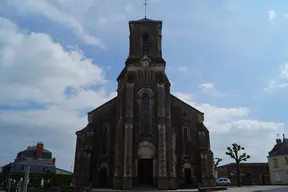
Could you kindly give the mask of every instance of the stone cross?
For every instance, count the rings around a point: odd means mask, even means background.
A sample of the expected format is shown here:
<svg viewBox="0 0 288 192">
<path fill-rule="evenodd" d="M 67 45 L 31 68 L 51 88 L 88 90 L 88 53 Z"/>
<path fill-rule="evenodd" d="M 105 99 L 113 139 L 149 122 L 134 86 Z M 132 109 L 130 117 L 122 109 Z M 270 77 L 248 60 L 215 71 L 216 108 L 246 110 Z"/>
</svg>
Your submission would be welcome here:
<svg viewBox="0 0 288 192">
<path fill-rule="evenodd" d="M 144 7 L 145 5 L 145 20 L 146 18 L 147 6 L 148 5 L 147 0 L 145 0 Z"/>
</svg>

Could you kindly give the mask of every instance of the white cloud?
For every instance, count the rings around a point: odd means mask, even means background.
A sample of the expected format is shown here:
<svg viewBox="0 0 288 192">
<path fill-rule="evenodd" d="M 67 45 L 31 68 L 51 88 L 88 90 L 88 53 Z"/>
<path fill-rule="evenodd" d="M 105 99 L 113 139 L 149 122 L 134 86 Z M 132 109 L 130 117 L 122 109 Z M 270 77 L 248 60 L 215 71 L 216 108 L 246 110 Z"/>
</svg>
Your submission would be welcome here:
<svg viewBox="0 0 288 192">
<path fill-rule="evenodd" d="M 274 10 L 269 10 L 268 12 L 269 22 L 274 22 L 272 21 L 276 18 L 276 14 Z"/>
<path fill-rule="evenodd" d="M 179 67 L 176 69 L 181 72 L 186 72 L 188 70 L 187 67 L 183 66 Z"/>
<path fill-rule="evenodd" d="M 180 93 L 176 93 L 175 95 L 182 99 L 197 109 L 205 113 L 205 124 L 210 132 L 211 145 L 215 156 L 220 157 L 224 159 L 223 163 L 228 163 L 232 161 L 230 158 L 225 155 L 225 151 L 228 146 L 235 142 L 240 144 L 246 148 L 247 153 L 252 156 L 251 161 L 256 161 L 265 162 L 268 153 L 274 145 L 276 134 L 284 132 L 284 123 L 278 122 L 257 120 L 249 118 L 250 109 L 245 107 L 235 108 L 229 108 L 219 107 L 208 104 L 201 104 L 193 102 L 192 96 L 190 94 Z"/>
<path fill-rule="evenodd" d="M 1 90 L 6 90 L 5 94 L 1 94 L 0 99 L 0 104 L 5 104 L 23 100 L 32 100 L 38 102 L 47 102 L 58 101 L 60 102 L 64 99 L 61 95 L 67 86 L 76 87 L 89 84 L 102 84 L 105 82 L 103 70 L 96 65 L 93 65 L 90 59 L 85 58 L 82 52 L 78 50 L 73 50 L 69 52 L 65 52 L 63 48 L 60 44 L 53 42 L 51 38 L 45 34 L 37 33 L 33 33 L 26 35 L 19 33 L 17 27 L 6 19 L 2 18 L 2 24 L 0 42 L 1 42 L 0 57 L 0 74 L 0 84 Z"/>
<path fill-rule="evenodd" d="M 210 89 L 214 88 L 214 87 L 213 83 L 204 83 L 198 86 L 201 88 Z"/>
<path fill-rule="evenodd" d="M 182 99 L 183 101 L 188 103 L 188 102 L 192 100 L 192 95 L 190 94 L 188 94 L 180 92 L 174 92 L 173 94 L 177 97 Z"/>
<path fill-rule="evenodd" d="M 280 77 L 283 78 L 288 78 L 288 63 L 284 63 L 286 64 L 280 66 Z"/>
<path fill-rule="evenodd" d="M 13 159 L 16 152 L 22 150 L 29 144 L 36 140 L 43 141 L 48 149 L 50 149 L 58 159 L 58 166 L 66 168 L 72 164 L 73 160 L 75 141 L 75 131 L 84 127 L 87 122 L 87 117 L 83 113 L 89 109 L 95 108 L 116 95 L 116 92 L 107 93 L 104 88 L 106 81 L 103 69 L 84 56 L 81 50 L 73 48 L 67 51 L 58 43 L 54 42 L 48 35 L 41 33 L 22 33 L 15 24 L 4 18 L 0 18 L 1 22 L 0 49 L 0 105 L 8 105 L 13 106 L 17 109 L 11 110 L 0 109 L 0 122 L 1 126 L 0 145 L 0 151 L 4 151 L 3 146 L 9 146 L 10 153 L 9 157 L 1 158 L 0 163 L 4 164 Z M 71 92 L 70 96 L 64 95 L 68 87 Z M 96 87 L 87 89 L 85 86 Z M 27 108 L 27 105 L 29 110 L 24 110 L 20 108 Z M 80 109 L 84 111 L 79 115 Z M 65 158 L 66 155 L 72 158 Z"/>
<path fill-rule="evenodd" d="M 214 84 L 209 82 L 210 83 L 204 83 L 199 85 L 199 87 L 200 87 L 203 94 L 209 95 L 214 97 L 218 97 L 228 95 L 225 93 L 223 93 L 218 90 L 215 86 Z"/>
<path fill-rule="evenodd" d="M 277 71 L 277 73 L 274 78 L 273 78 L 268 82 L 268 86 L 263 90 L 267 91 L 274 88 L 284 88 L 288 87 L 288 63 L 283 63 L 285 64 L 281 65 Z"/>
<path fill-rule="evenodd" d="M 25 1 L 9 0 L 8 4 L 14 5 L 21 13 L 26 14 L 34 14 L 32 13 L 40 14 L 55 22 L 61 23 L 62 24 L 72 29 L 76 35 L 86 43 L 89 44 L 93 45 L 97 45 L 103 48 L 105 47 L 104 45 L 99 38 L 96 37 L 91 35 L 86 31 L 85 31 L 83 26 L 72 13 L 71 15 L 70 12 L 63 9 L 59 6 L 58 7 L 54 5 L 51 1 L 42 0 L 42 1 L 27 0 Z M 65 0 L 59 0 L 59 2 L 63 4 L 68 2 Z M 90 0 L 87 8 L 86 6 L 84 10 L 86 10 L 91 4 Z M 83 2 L 88 2 L 87 0 Z"/>
</svg>

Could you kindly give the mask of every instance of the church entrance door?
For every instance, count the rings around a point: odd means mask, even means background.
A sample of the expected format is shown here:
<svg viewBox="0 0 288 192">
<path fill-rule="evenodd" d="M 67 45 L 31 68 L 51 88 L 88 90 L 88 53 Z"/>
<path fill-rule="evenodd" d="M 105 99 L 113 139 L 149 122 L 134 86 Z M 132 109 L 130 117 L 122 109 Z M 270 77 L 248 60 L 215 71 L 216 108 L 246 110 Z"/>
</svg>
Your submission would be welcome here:
<svg viewBox="0 0 288 192">
<path fill-rule="evenodd" d="M 107 187 L 108 183 L 107 169 L 103 167 L 103 168 L 100 169 L 100 175 L 99 186 L 102 187 Z"/>
<path fill-rule="evenodd" d="M 147 159 L 139 159 L 138 162 L 138 184 L 141 185 L 153 185 L 153 159 L 151 158 Z"/>
<path fill-rule="evenodd" d="M 184 169 L 185 177 L 185 183 L 188 184 L 192 184 L 191 171 L 191 169 L 190 168 L 186 168 Z"/>
</svg>

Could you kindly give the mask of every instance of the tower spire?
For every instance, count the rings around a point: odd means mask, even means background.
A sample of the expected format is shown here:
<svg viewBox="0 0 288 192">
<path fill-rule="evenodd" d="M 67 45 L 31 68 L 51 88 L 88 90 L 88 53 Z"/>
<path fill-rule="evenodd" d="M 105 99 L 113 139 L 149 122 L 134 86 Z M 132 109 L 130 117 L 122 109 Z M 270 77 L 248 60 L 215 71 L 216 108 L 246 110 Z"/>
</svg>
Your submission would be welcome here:
<svg viewBox="0 0 288 192">
<path fill-rule="evenodd" d="M 147 0 L 145 0 L 144 4 L 145 8 L 145 20 L 147 17 L 146 18 L 147 9 L 147 4 L 148 6 Z"/>
</svg>

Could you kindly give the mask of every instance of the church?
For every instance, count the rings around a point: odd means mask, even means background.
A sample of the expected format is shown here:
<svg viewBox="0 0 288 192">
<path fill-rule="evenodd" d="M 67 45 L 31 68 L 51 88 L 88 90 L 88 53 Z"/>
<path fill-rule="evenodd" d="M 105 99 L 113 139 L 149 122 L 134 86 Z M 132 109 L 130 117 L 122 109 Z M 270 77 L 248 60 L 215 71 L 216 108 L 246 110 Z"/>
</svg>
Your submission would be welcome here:
<svg viewBox="0 0 288 192">
<path fill-rule="evenodd" d="M 170 83 L 165 71 L 166 63 L 162 56 L 162 22 L 146 18 L 129 22 L 130 39 L 129 54 L 124 67 L 117 79 L 118 85 L 116 97 L 88 113 L 88 123 L 86 127 L 76 132 L 77 137 L 76 146 L 74 172 L 74 186 L 81 186 L 89 185 L 96 188 L 130 189 L 143 186 L 152 187 L 162 190 L 171 189 L 196 187 L 200 184 L 204 187 L 215 186 L 215 179 L 213 175 L 213 154 L 210 147 L 209 131 L 203 123 L 204 119 L 204 114 L 181 100 L 170 93 Z"/>
</svg>

